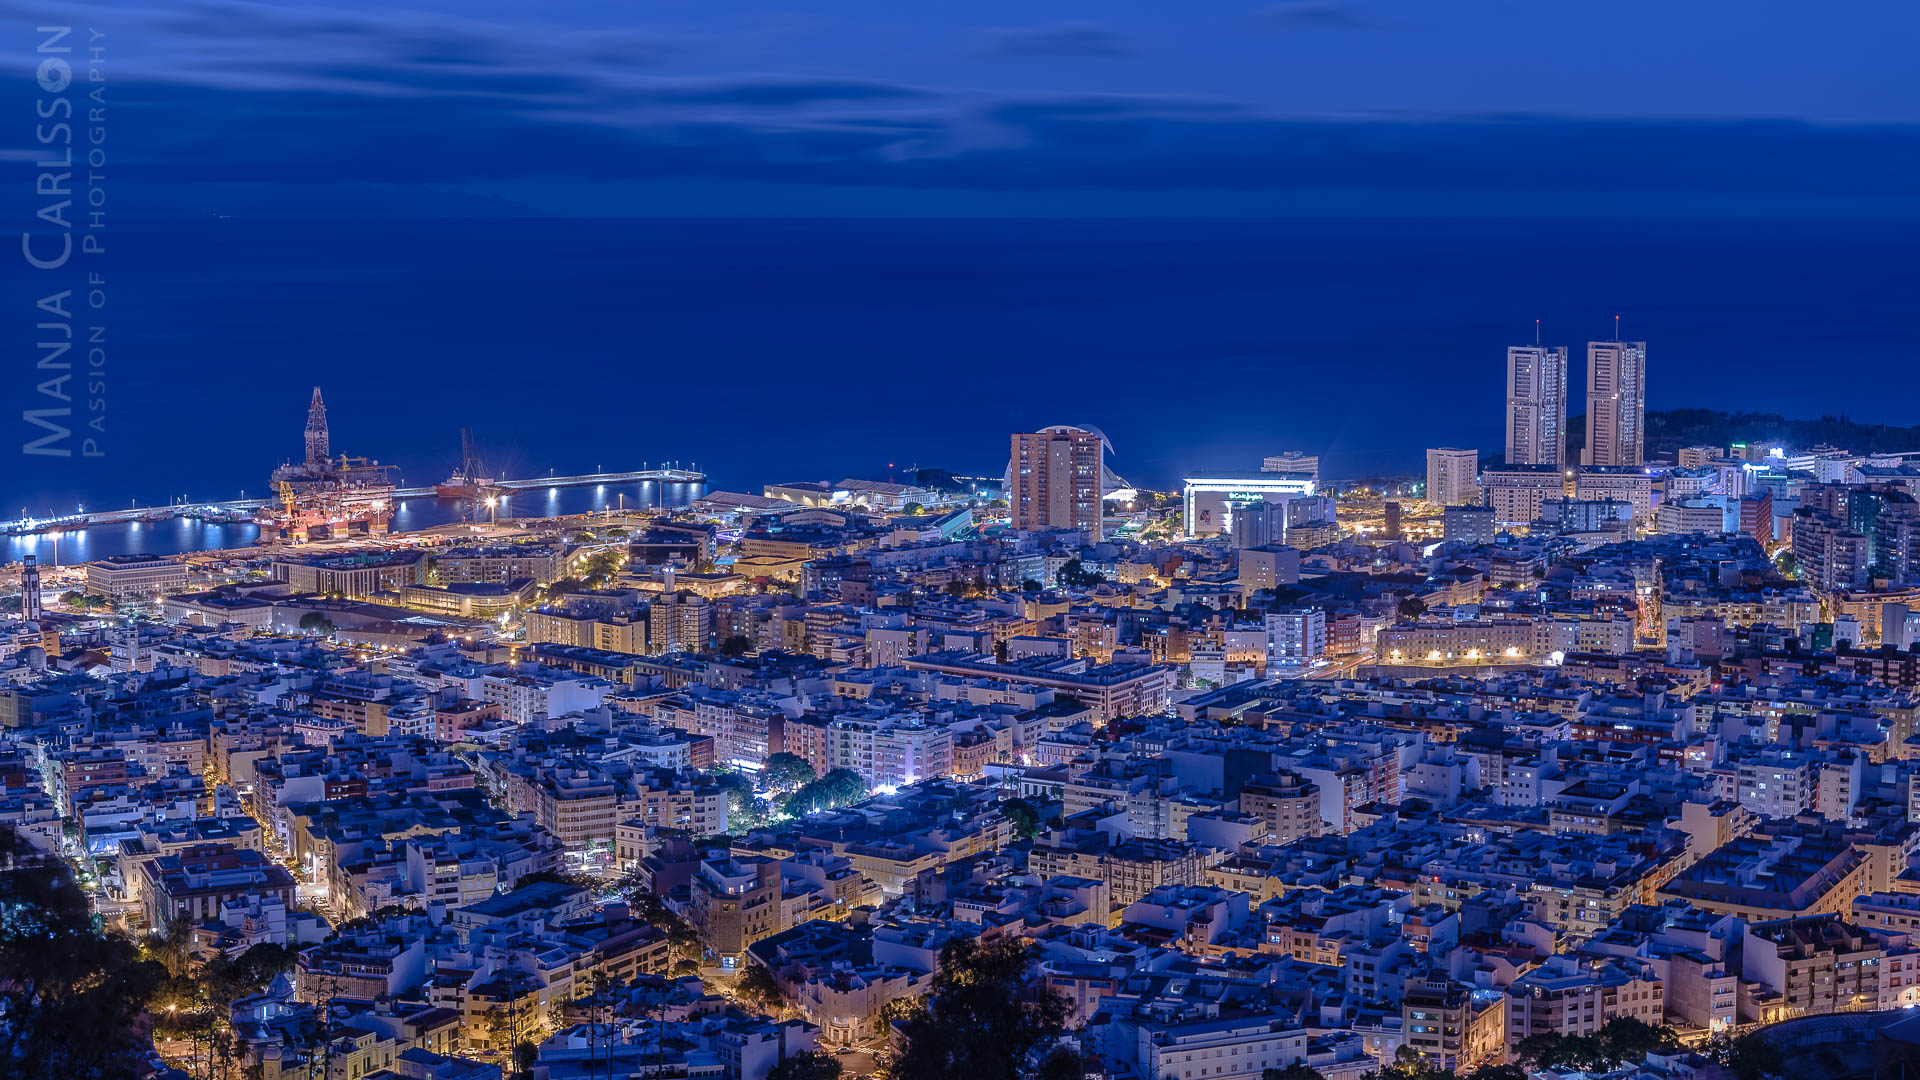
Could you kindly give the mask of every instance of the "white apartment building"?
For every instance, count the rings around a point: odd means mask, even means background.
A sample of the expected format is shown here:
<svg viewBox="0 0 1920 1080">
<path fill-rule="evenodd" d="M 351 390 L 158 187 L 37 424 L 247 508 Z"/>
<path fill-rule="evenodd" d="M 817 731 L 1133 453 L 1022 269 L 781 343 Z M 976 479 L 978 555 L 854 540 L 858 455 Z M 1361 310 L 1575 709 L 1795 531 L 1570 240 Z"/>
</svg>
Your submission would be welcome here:
<svg viewBox="0 0 1920 1080">
<path fill-rule="evenodd" d="M 1566 478 L 1557 465 L 1511 465 L 1488 469 L 1481 475 L 1487 504 L 1494 509 L 1497 523 L 1503 526 L 1528 525 L 1540 518 L 1542 506 L 1548 499 L 1559 499 L 1565 496 Z"/>
<path fill-rule="evenodd" d="M 1426 451 L 1427 484 L 1426 497 L 1428 502 L 1441 506 L 1461 506 L 1474 505 L 1480 503 L 1479 473 L 1479 455 L 1477 450 L 1454 448 L 1431 448 Z"/>
<path fill-rule="evenodd" d="M 1817 798 L 1818 768 L 1808 757 L 1790 750 L 1768 749 L 1738 764 L 1736 783 L 1737 801 L 1755 813 L 1771 817 L 1790 818 L 1813 809 Z"/>
<path fill-rule="evenodd" d="M 1574 499 L 1593 501 L 1610 499 L 1632 503 L 1635 522 L 1642 523 L 1652 521 L 1652 478 L 1643 467 L 1584 466 L 1574 472 Z"/>
<path fill-rule="evenodd" d="M 861 775 L 872 788 L 904 786 L 921 780 L 951 775 L 952 737 L 947 728 L 891 718 L 881 719 L 849 718 L 832 721 L 826 729 L 830 767 L 849 769 Z"/>
<path fill-rule="evenodd" d="M 1565 437 L 1568 351 L 1567 347 L 1510 346 L 1507 357 L 1506 462 L 1510 465 L 1563 465 L 1565 458 Z"/>
<path fill-rule="evenodd" d="M 1327 640 L 1325 611 L 1317 608 L 1300 607 L 1279 609 L 1269 613 L 1265 618 L 1266 641 L 1266 661 L 1269 669 L 1276 667 L 1304 667 L 1325 656 Z"/>
<path fill-rule="evenodd" d="M 1644 464 L 1645 342 L 1616 341 L 1591 341 L 1588 346 L 1586 439 L 1581 463 L 1599 466 L 1640 466 Z"/>
</svg>

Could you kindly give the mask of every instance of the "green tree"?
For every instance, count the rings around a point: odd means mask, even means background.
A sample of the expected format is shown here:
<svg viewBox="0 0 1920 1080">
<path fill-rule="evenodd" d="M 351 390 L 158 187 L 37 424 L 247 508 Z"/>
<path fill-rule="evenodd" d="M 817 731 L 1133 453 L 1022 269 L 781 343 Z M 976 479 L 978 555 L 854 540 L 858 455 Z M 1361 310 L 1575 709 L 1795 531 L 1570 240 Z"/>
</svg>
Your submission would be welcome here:
<svg viewBox="0 0 1920 1080">
<path fill-rule="evenodd" d="M 1083 1053 L 1070 1044 L 1063 1042 L 1054 1046 L 1043 1058 L 1034 1075 L 1036 1080 L 1083 1080 L 1088 1072 L 1098 1072 L 1098 1068 L 1089 1068 L 1092 1064 Z"/>
<path fill-rule="evenodd" d="M 906 1023 L 925 1016 L 927 1007 L 925 996 L 914 995 L 891 999 L 880 1008 L 878 1015 L 880 1021 L 889 1027 L 897 1023 Z"/>
<path fill-rule="evenodd" d="M 697 969 L 697 961 L 700 951 L 697 935 L 680 917 L 667 908 L 658 896 L 649 891 L 623 888 L 622 893 L 627 899 L 634 913 L 642 920 L 665 931 L 673 975 L 677 976 Z M 682 965 L 688 965 L 692 970 L 685 972 L 679 970 Z"/>
<path fill-rule="evenodd" d="M 1022 580 L 1021 586 L 1022 592 L 1032 593 L 1042 591 L 1044 587 L 1041 581 L 1030 578 Z"/>
<path fill-rule="evenodd" d="M 1401 600 L 1398 609 L 1400 617 L 1404 619 L 1416 619 L 1428 611 L 1427 603 L 1415 597 L 1409 597 Z"/>
<path fill-rule="evenodd" d="M 1001 802 L 999 809 L 1012 822 L 1016 834 L 1022 838 L 1031 838 L 1040 832 L 1041 821 L 1039 812 L 1030 801 L 1020 798 L 1012 798 Z"/>
<path fill-rule="evenodd" d="M 126 938 L 96 932 L 86 897 L 65 863 L 36 851 L 9 827 L 0 827 L 0 1018 L 0 1056 L 7 1075 L 48 1080 L 115 1080 L 136 1075 L 138 1052 L 144 1041 L 135 1025 L 166 974 L 161 964 L 141 959 L 137 948 Z"/>
<path fill-rule="evenodd" d="M 1545 1032 L 1538 1034 L 1526 1036 L 1514 1045 L 1514 1056 L 1524 1063 L 1535 1065 L 1541 1065 L 1554 1058 L 1563 1036 L 1555 1032 Z"/>
<path fill-rule="evenodd" d="M 727 795 L 730 824 L 736 822 L 746 826 L 764 819 L 764 811 L 757 798 L 753 782 L 743 774 L 729 771 L 718 771 L 709 775 L 709 781 L 721 788 Z"/>
<path fill-rule="evenodd" d="M 1297 1062 L 1282 1068 L 1268 1068 L 1263 1071 L 1262 1080 L 1325 1080 L 1323 1074 L 1302 1062 Z"/>
<path fill-rule="evenodd" d="M 1104 577 L 1098 573 L 1086 570 L 1081 560 L 1074 558 L 1063 564 L 1056 576 L 1061 583 L 1070 587 L 1094 587 L 1105 581 Z"/>
<path fill-rule="evenodd" d="M 751 650 L 752 644 L 750 639 L 741 635 L 732 635 L 725 639 L 720 646 L 718 651 L 724 656 L 730 658 L 739 658 Z"/>
<path fill-rule="evenodd" d="M 618 552 L 610 551 L 601 551 L 590 557 L 581 569 L 581 577 L 589 587 L 602 587 L 611 582 L 624 564 L 624 560 Z"/>
<path fill-rule="evenodd" d="M 786 1057 L 775 1063 L 768 1072 L 766 1080 L 838 1080 L 842 1073 L 842 1066 L 839 1060 L 832 1055 L 817 1051 L 807 1051 Z"/>
<path fill-rule="evenodd" d="M 760 776 L 764 784 L 772 790 L 789 791 L 817 780 L 816 770 L 806 760 L 792 753 L 781 752 L 770 755 L 764 762 Z"/>
<path fill-rule="evenodd" d="M 867 784 L 856 772 L 845 768 L 833 770 L 819 779 L 804 785 L 787 796 L 782 805 L 783 812 L 797 817 L 825 809 L 833 809 L 848 805 L 864 797 L 867 792 Z"/>
<path fill-rule="evenodd" d="M 903 506 L 903 513 L 910 516 L 917 516 L 925 513 L 925 507 L 920 502 L 914 501 L 910 501 Z"/>
<path fill-rule="evenodd" d="M 587 873 L 552 870 L 544 870 L 525 874 L 514 880 L 513 888 L 519 888 L 540 883 L 557 883 L 592 890 L 598 890 L 603 884 L 599 878 Z M 373 914 L 371 921 L 376 922 L 388 911 L 384 908 Z M 395 913 L 405 912 L 405 908 L 398 908 Z"/>
<path fill-rule="evenodd" d="M 1761 1032 L 1752 1032 L 1730 1038 L 1724 1035 L 1716 1036 L 1707 1047 L 1707 1054 L 1741 1080 L 1757 1080 L 1782 1075 L 1785 1068 L 1785 1056 L 1779 1046 Z"/>
<path fill-rule="evenodd" d="M 1608 1021 L 1599 1032 L 1599 1038 L 1628 1062 L 1640 1060 L 1648 1053 L 1665 1053 L 1681 1049 L 1679 1034 L 1669 1025 L 1653 1025 L 1629 1016 L 1618 1016 Z"/>
<path fill-rule="evenodd" d="M 1455 1080 L 1454 1071 L 1439 1068 L 1428 1061 L 1419 1051 L 1408 1045 L 1403 1045 L 1398 1048 L 1393 1062 L 1384 1066 L 1372 1075 L 1379 1080 Z"/>
<path fill-rule="evenodd" d="M 788 1002 L 786 993 L 770 970 L 758 963 L 749 963 L 737 981 L 734 990 L 735 995 L 743 1002 L 763 1013 L 776 1014 L 783 1011 Z"/>
<path fill-rule="evenodd" d="M 954 1076 L 975 1080 L 1022 1080 L 1039 1048 L 1061 1033 L 1071 1005 L 1060 995 L 1044 988 L 1035 996 L 1025 996 L 1032 959 L 1028 939 L 1010 936 L 984 945 L 972 937 L 960 937 L 945 945 L 926 1000 L 925 1012 L 901 1023 L 906 1045 L 890 1070 L 891 1080 L 951 1080 Z"/>
<path fill-rule="evenodd" d="M 298 628 L 304 633 L 325 637 L 335 632 L 336 628 L 333 622 L 324 613 L 315 611 L 304 614 L 298 621 Z"/>
</svg>

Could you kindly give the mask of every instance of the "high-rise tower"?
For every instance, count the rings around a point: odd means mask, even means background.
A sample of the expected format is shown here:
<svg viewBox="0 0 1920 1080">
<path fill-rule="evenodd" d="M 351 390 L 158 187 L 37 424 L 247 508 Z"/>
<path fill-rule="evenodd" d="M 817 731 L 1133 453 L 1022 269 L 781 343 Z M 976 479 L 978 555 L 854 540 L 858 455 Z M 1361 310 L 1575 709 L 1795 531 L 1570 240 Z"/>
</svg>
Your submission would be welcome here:
<svg viewBox="0 0 1920 1080">
<path fill-rule="evenodd" d="M 30 622 L 38 622 L 42 615 L 40 574 L 36 554 L 28 553 L 23 555 L 23 567 L 21 573 L 21 583 L 22 593 L 21 616 L 23 620 Z"/>
<path fill-rule="evenodd" d="M 325 405 L 322 399 L 321 390 L 317 385 L 313 391 L 305 433 L 305 463 L 310 466 L 325 466 L 330 458 L 330 447 Z"/>
<path fill-rule="evenodd" d="M 1581 463 L 1596 466 L 1639 466 L 1644 465 L 1645 343 L 1615 340 L 1588 343 L 1586 438 Z"/>
<path fill-rule="evenodd" d="M 1511 346 L 1507 353 L 1506 462 L 1512 465 L 1559 465 L 1564 464 L 1568 351 L 1567 347 Z"/>
<path fill-rule="evenodd" d="M 1101 536 L 1104 463 L 1107 441 L 1101 432 L 1083 426 L 1055 425 L 1034 433 L 1012 434 L 1008 494 L 1015 528 L 1071 528 L 1088 530 L 1096 540 Z"/>
</svg>

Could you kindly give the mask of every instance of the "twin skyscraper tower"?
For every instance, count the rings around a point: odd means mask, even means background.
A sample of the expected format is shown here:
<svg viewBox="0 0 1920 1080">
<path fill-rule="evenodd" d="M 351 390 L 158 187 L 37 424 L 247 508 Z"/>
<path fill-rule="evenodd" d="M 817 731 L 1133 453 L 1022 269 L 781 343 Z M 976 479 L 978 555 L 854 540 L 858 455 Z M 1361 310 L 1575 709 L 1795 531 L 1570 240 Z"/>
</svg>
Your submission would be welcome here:
<svg viewBox="0 0 1920 1080">
<path fill-rule="evenodd" d="M 1645 460 L 1644 435 L 1646 351 L 1645 342 L 1591 341 L 1587 347 L 1586 436 L 1580 464 L 1596 466 L 1641 466 Z M 1512 346 L 1507 353 L 1506 462 L 1511 465 L 1566 465 L 1568 347 Z"/>
</svg>

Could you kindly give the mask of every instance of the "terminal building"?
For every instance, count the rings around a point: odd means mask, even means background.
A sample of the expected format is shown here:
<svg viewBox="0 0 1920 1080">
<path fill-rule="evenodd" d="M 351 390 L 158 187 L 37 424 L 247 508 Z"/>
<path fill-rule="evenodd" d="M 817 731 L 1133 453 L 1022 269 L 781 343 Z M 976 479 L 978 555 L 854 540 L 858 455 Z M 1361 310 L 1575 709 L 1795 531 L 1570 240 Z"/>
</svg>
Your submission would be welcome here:
<svg viewBox="0 0 1920 1080">
<path fill-rule="evenodd" d="M 104 597 L 115 606 L 153 601 L 170 594 L 185 591 L 187 584 L 187 570 L 180 560 L 147 554 L 108 557 L 88 564 L 86 570 L 88 592 Z"/>
</svg>

